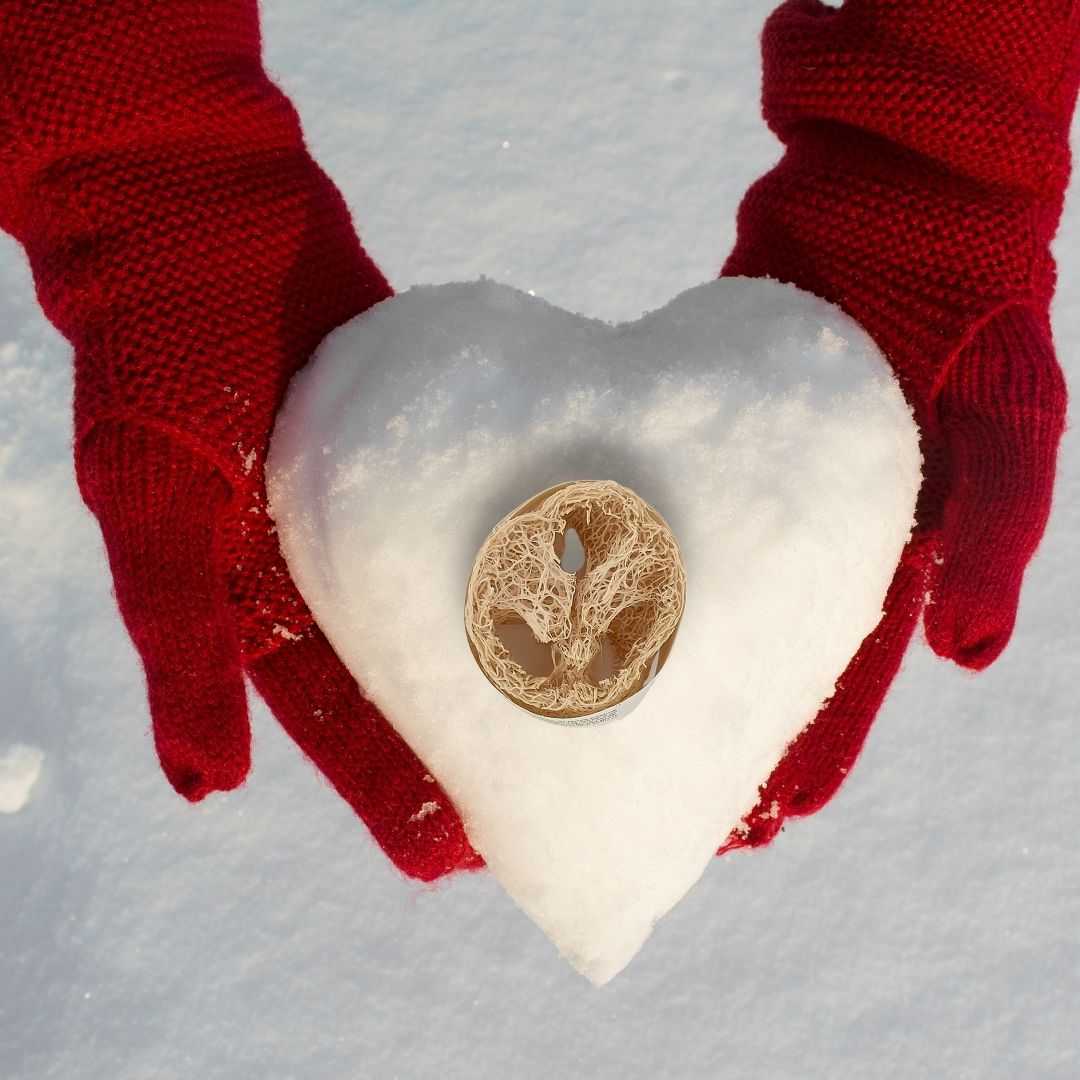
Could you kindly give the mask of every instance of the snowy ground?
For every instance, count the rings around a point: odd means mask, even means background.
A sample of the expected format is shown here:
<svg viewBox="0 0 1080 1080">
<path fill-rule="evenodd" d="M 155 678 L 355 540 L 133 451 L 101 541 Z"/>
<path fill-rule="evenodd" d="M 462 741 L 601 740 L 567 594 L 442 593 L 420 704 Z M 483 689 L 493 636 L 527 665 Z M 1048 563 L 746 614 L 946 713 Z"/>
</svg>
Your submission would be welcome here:
<svg viewBox="0 0 1080 1080">
<path fill-rule="evenodd" d="M 1080 435 L 1066 434 L 1052 526 L 1029 574 L 1013 645 L 987 673 L 970 677 L 915 646 L 846 788 L 824 812 L 789 827 L 770 850 L 717 859 L 621 976 L 599 992 L 578 976 L 487 875 L 429 890 L 404 882 L 259 706 L 253 775 L 244 790 L 188 807 L 157 774 L 136 659 L 115 614 L 97 528 L 77 498 L 69 464 L 69 349 L 38 312 L 21 249 L 0 235 L 0 760 L 3 807 L 19 804 L 18 778 L 44 753 L 40 776 L 22 810 L 0 814 L 0 1075 L 6 1078 L 526 1078 L 964 1078 L 1075 1077 L 1079 1065 L 1080 867 L 1075 724 L 1080 633 Z M 746 187 L 780 152 L 759 118 L 757 33 L 772 3 L 591 4 L 408 3 L 389 9 L 348 0 L 266 0 L 264 14 L 268 66 L 298 103 L 314 152 L 343 189 L 370 251 L 397 285 L 489 275 L 594 317 L 630 318 L 713 274 L 731 246 L 734 208 Z M 1072 197 L 1056 247 L 1062 276 L 1054 323 L 1067 377 L 1080 386 L 1080 208 Z"/>
</svg>

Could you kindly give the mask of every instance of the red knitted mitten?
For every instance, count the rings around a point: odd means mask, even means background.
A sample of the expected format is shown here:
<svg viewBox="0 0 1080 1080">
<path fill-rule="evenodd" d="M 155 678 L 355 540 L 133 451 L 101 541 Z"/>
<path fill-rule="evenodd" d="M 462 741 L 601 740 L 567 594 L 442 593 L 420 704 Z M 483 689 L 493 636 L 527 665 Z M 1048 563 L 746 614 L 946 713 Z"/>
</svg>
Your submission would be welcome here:
<svg viewBox="0 0 1080 1080">
<path fill-rule="evenodd" d="M 1023 572 L 1042 535 L 1050 509 L 1057 448 L 1064 424 L 1067 391 L 1054 353 L 1049 316 L 1056 275 L 1049 247 L 1059 222 L 1070 169 L 1068 134 L 1080 79 L 1080 7 L 1064 0 L 1008 5 L 975 0 L 848 0 L 839 11 L 814 0 L 787 0 L 768 20 L 763 33 L 763 114 L 787 149 L 779 164 L 749 189 L 739 210 L 737 243 L 721 274 L 771 277 L 794 284 L 839 305 L 870 332 L 894 368 L 921 428 L 925 469 L 915 528 L 888 594 L 882 621 L 861 647 L 822 712 L 794 743 L 762 789 L 760 803 L 722 849 L 768 843 L 787 816 L 810 813 L 829 801 L 856 758 L 922 612 L 928 641 L 937 654 L 978 670 L 996 659 L 1012 633 Z"/>
<path fill-rule="evenodd" d="M 289 380 L 328 332 L 392 292 L 358 242 L 341 195 L 308 154 L 295 110 L 263 71 L 256 0 L 196 0 L 182 4 L 148 4 L 135 0 L 6 0 L 0 7 L 0 224 L 26 248 L 43 311 L 74 346 L 76 471 L 83 498 L 100 521 L 121 614 L 143 661 L 159 761 L 173 786 L 191 801 L 241 784 L 249 768 L 249 732 L 243 675 L 245 671 L 291 737 L 359 814 L 399 869 L 422 880 L 480 864 L 451 805 L 391 725 L 363 696 L 320 632 L 288 575 L 266 512 L 263 467 L 272 422 Z"/>
</svg>

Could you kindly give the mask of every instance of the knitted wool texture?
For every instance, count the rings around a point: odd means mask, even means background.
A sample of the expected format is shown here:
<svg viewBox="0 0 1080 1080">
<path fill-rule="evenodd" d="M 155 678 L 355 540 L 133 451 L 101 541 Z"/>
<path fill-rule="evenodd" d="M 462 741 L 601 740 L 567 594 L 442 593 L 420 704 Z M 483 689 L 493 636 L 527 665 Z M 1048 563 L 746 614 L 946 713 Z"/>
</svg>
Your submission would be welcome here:
<svg viewBox="0 0 1080 1080">
<path fill-rule="evenodd" d="M 8 0 L 0 6 L 0 223 L 27 251 L 42 309 L 75 349 L 75 466 L 81 493 L 101 524 L 121 613 L 143 660 L 158 754 L 169 781 L 191 800 L 242 782 L 250 760 L 243 678 L 245 671 L 292 738 L 364 820 L 401 870 L 423 879 L 480 865 L 451 806 L 420 763 L 343 669 L 290 581 L 264 508 L 263 464 L 273 418 L 289 379 L 329 331 L 392 292 L 355 237 L 344 200 L 307 153 L 295 110 L 264 73 L 255 0 L 198 0 L 149 6 L 135 0 Z M 750 190 L 740 210 L 738 243 L 723 273 L 776 276 L 837 302 L 866 326 L 893 362 L 924 431 L 931 475 L 920 508 L 920 530 L 901 563 L 880 625 L 842 678 L 835 699 L 789 750 L 733 844 L 765 842 L 787 814 L 808 812 L 826 801 L 856 756 L 918 617 L 927 587 L 936 589 L 936 647 L 976 667 L 992 658 L 1008 634 L 1020 576 L 1045 524 L 1065 398 L 1046 320 L 1054 273 L 1047 249 L 1059 217 L 1069 164 L 1066 135 L 1076 90 L 1076 20 L 1064 3 L 1036 3 L 990 18 L 977 3 L 849 3 L 841 13 L 803 0 L 780 7 L 765 28 L 764 112 L 788 148 L 782 163 Z"/>
<path fill-rule="evenodd" d="M 291 737 L 366 822 L 378 842 L 403 872 L 428 881 L 456 868 L 480 866 L 452 805 L 394 729 L 362 695 L 321 634 L 288 575 L 266 512 L 263 466 L 273 419 L 289 380 L 327 333 L 392 292 L 360 245 L 339 192 L 305 149 L 297 113 L 263 71 L 255 0 L 202 0 L 181 4 L 147 4 L 139 0 L 5 0 L 0 6 L 0 224 L 26 248 L 42 310 L 75 347 L 74 443 L 79 490 L 101 524 L 121 614 L 144 663 L 157 753 L 170 783 L 190 800 L 241 784 L 249 768 L 250 743 L 243 673 L 248 675 Z"/>
<path fill-rule="evenodd" d="M 995 660 L 1012 632 L 1022 575 L 1042 535 L 1049 512 L 1058 444 L 1064 425 L 1067 392 L 1052 344 L 1049 310 L 1056 279 L 1050 244 L 1058 226 L 1070 170 L 1068 135 L 1080 77 L 1080 8 L 1065 0 L 1008 5 L 976 0 L 850 0 L 839 10 L 812 0 L 788 0 L 769 17 L 763 33 L 763 116 L 787 149 L 778 165 L 750 188 L 739 209 L 737 242 L 721 274 L 771 277 L 791 282 L 840 306 L 869 330 L 896 372 L 921 429 L 925 477 L 914 531 L 887 597 L 882 621 L 861 647 L 823 711 L 792 745 L 761 792 L 761 801 L 724 848 L 767 843 L 788 815 L 811 813 L 829 800 L 852 766 L 922 613 L 928 641 L 937 653 L 977 670 Z"/>
</svg>

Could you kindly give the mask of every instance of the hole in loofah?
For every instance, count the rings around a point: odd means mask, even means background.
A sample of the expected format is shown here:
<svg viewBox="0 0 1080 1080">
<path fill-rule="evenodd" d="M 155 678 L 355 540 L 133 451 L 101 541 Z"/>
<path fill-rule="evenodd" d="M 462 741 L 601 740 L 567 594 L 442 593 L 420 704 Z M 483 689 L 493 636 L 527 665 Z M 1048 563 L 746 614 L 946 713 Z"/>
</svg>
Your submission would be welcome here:
<svg viewBox="0 0 1080 1080">
<path fill-rule="evenodd" d="M 465 621 L 470 647 L 484 674 L 501 692 L 526 709 L 552 720 L 593 716 L 635 694 L 663 662 L 682 615 L 685 596 L 685 571 L 675 540 L 663 519 L 633 492 L 612 481 L 576 481 L 543 491 L 503 519 L 493 530 L 477 555 L 466 591 Z"/>
<path fill-rule="evenodd" d="M 530 676 L 545 678 L 551 675 L 554 670 L 555 664 L 550 645 L 538 641 L 529 626 L 523 622 L 508 621 L 494 627 L 494 633 L 508 651 L 515 662 Z"/>
<path fill-rule="evenodd" d="M 563 542 L 560 563 L 563 569 L 568 573 L 577 575 L 584 566 L 586 561 L 586 553 L 577 530 L 569 526 L 562 535 Z M 558 555 L 558 545 L 556 549 Z"/>
<path fill-rule="evenodd" d="M 594 686 L 599 688 L 604 681 L 617 675 L 623 669 L 623 662 L 615 646 L 606 634 L 601 640 L 600 647 L 594 655 L 587 670 L 587 676 Z"/>
</svg>

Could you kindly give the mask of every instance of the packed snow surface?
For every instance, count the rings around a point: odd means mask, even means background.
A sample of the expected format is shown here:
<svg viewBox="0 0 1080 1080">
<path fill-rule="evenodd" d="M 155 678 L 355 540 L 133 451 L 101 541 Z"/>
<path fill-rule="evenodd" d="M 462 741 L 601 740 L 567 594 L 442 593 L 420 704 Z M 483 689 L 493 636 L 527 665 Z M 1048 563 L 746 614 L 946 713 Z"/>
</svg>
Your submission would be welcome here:
<svg viewBox="0 0 1080 1080">
<path fill-rule="evenodd" d="M 293 383 L 277 421 L 268 464 L 270 507 L 291 572 L 324 631 L 359 682 L 445 787 L 493 874 L 580 971 L 599 984 L 608 981 L 637 951 L 654 924 L 697 880 L 717 848 L 757 800 L 757 792 L 791 739 L 813 718 L 863 638 L 873 629 L 912 522 L 921 468 L 916 427 L 893 375 L 869 337 L 840 310 L 805 292 L 768 280 L 728 279 L 700 285 L 637 321 L 612 327 L 491 282 L 413 288 L 334 330 Z M 493 690 L 471 655 L 464 627 L 464 594 L 475 555 L 496 522 L 535 494 L 567 480 L 616 480 L 652 504 L 670 525 L 682 550 L 688 581 L 684 619 L 666 666 L 633 714 L 608 725 L 562 729 L 526 714 Z"/>
<path fill-rule="evenodd" d="M 40 749 L 22 744 L 17 742 L 5 752 L 0 754 L 0 813 L 16 813 L 24 807 L 33 787 L 38 779 L 44 759 L 44 754 Z"/>
</svg>

